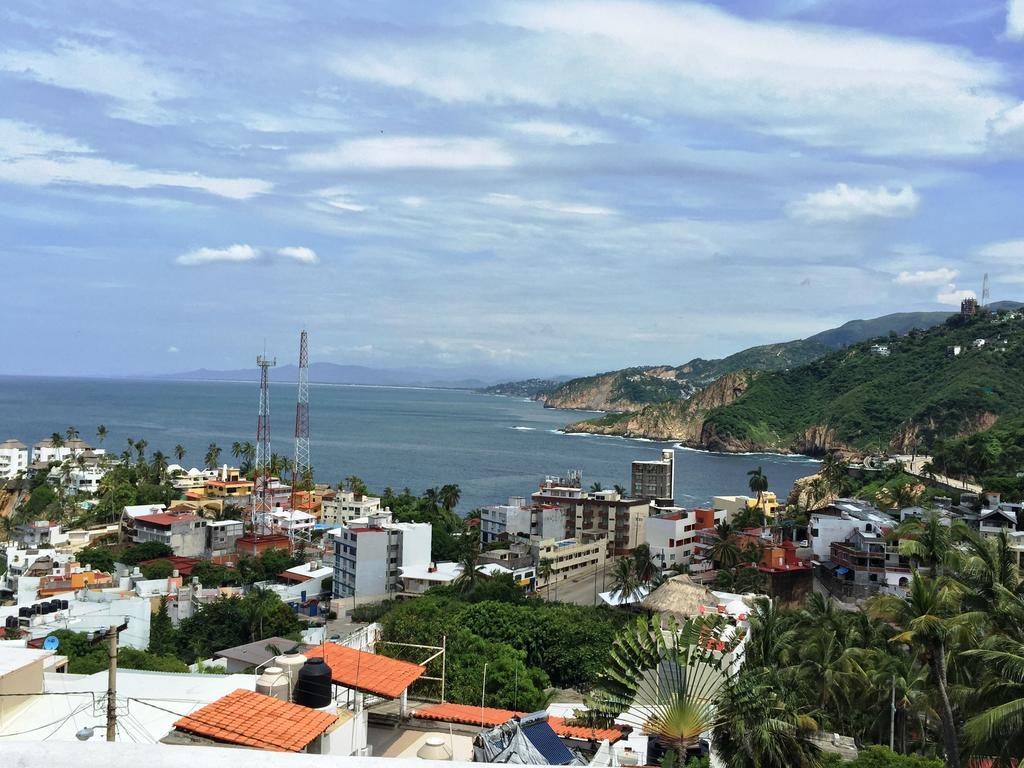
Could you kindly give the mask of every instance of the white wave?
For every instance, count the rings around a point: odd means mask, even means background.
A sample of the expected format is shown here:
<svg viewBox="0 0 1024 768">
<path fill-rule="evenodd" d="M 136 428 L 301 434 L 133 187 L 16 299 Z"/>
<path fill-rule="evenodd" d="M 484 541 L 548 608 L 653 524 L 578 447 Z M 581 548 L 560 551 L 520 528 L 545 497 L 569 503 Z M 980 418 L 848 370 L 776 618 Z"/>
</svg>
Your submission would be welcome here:
<svg viewBox="0 0 1024 768">
<path fill-rule="evenodd" d="M 514 430 L 525 431 L 535 431 L 536 428 L 517 425 L 510 428 Z"/>
<path fill-rule="evenodd" d="M 698 449 L 676 443 L 672 447 L 676 450 L 694 452 L 704 454 L 722 456 L 764 456 L 787 459 L 792 463 L 820 464 L 820 460 L 801 454 L 784 453 L 767 451 L 755 452 L 742 452 L 712 451 L 704 449 Z"/>
</svg>

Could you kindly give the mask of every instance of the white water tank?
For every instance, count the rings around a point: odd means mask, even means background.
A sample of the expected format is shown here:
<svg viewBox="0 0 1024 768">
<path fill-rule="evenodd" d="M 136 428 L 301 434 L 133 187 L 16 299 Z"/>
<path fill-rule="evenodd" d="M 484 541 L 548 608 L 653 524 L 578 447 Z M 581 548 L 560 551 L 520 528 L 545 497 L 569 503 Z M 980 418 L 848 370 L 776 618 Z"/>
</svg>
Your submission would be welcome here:
<svg viewBox="0 0 1024 768">
<path fill-rule="evenodd" d="M 289 701 L 290 689 L 290 684 L 288 676 L 282 668 L 274 666 L 266 668 L 262 674 L 257 678 L 255 685 L 256 691 L 265 695 L 285 701 Z"/>
<path fill-rule="evenodd" d="M 307 659 L 303 654 L 296 653 L 278 655 L 274 661 L 276 667 L 282 669 L 286 675 L 289 682 L 289 700 L 294 689 L 299 670 L 305 663 Z"/>
</svg>

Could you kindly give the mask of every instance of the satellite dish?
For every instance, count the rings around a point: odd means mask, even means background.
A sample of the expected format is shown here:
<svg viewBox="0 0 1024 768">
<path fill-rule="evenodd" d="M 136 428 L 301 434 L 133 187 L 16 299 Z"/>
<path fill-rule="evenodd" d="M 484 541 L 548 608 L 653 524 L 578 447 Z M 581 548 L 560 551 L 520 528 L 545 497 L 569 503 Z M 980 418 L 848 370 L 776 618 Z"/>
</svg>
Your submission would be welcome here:
<svg viewBox="0 0 1024 768">
<path fill-rule="evenodd" d="M 52 651 L 58 649 L 60 643 L 58 637 L 51 635 L 46 637 L 43 643 L 43 649 Z"/>
</svg>

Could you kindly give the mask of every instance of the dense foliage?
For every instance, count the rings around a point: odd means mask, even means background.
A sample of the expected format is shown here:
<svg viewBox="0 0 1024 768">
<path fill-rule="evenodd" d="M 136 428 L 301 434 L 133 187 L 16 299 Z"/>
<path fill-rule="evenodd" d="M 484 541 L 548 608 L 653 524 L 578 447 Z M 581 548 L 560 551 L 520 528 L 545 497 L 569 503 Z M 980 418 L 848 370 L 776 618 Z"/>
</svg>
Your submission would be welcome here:
<svg viewBox="0 0 1024 768">
<path fill-rule="evenodd" d="M 986 426 L 991 417 L 1015 417 L 1024 414 L 1024 381 L 1018 374 L 1024 364 L 1024 317 L 982 316 L 971 322 L 945 324 L 926 332 L 878 340 L 889 348 L 887 356 L 873 351 L 871 341 L 852 346 L 803 367 L 758 376 L 739 399 L 710 413 L 704 426 L 718 435 L 768 448 L 790 449 L 803 447 L 801 436 L 809 427 L 824 426 L 832 430 L 838 443 L 864 448 L 888 446 L 898 433 L 916 429 L 922 450 L 942 439 Z M 973 346 L 974 339 L 986 339 L 980 349 Z M 953 346 L 962 347 L 959 356 L 951 353 Z"/>
<path fill-rule="evenodd" d="M 385 641 L 439 646 L 447 636 L 447 698 L 457 703 L 480 703 L 484 662 L 488 663 L 486 705 L 532 711 L 545 704 L 544 690 L 547 686 L 586 688 L 596 679 L 617 629 L 621 626 L 626 616 L 607 609 L 537 601 L 509 602 L 494 600 L 471 602 L 457 595 L 454 589 L 434 590 L 418 600 L 396 603 L 381 619 Z M 380 649 L 389 655 L 413 659 L 409 649 L 385 644 Z M 441 664 L 431 664 L 431 674 L 439 674 Z"/>
</svg>

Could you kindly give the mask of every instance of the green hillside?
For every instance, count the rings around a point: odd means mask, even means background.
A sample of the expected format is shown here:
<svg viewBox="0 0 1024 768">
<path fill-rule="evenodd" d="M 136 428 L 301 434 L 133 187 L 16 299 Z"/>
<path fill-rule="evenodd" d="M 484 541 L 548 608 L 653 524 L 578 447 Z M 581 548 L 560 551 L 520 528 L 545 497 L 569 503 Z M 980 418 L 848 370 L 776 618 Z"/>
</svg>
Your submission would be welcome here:
<svg viewBox="0 0 1024 768">
<path fill-rule="evenodd" d="M 857 448 L 884 447 L 905 448 L 916 441 L 921 448 L 988 428 L 1000 418 L 1024 416 L 1024 316 L 984 316 L 965 323 L 957 315 L 933 330 L 881 340 L 889 354 L 873 351 L 871 342 L 861 342 L 802 367 L 757 377 L 739 400 L 711 411 L 704 423 L 701 440 L 711 448 L 807 451 L 826 443 Z M 984 347 L 974 348 L 974 340 L 985 339 Z M 961 346 L 961 354 L 953 355 L 950 347 Z"/>
</svg>

